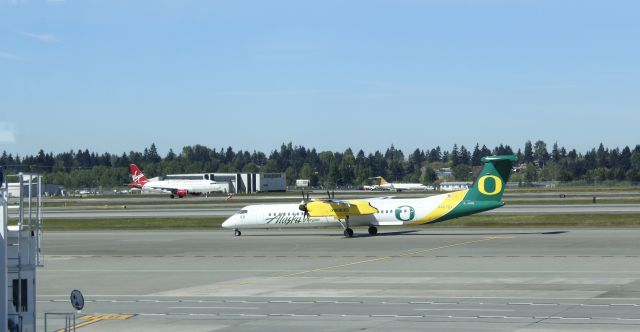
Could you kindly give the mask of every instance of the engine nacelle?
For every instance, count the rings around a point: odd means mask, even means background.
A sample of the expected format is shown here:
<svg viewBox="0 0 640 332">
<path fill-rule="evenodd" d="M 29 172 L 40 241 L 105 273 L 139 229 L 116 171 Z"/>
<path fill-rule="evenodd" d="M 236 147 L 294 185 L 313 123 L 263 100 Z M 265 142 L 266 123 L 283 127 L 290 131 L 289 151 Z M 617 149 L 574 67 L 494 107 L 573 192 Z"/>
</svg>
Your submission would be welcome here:
<svg viewBox="0 0 640 332">
<path fill-rule="evenodd" d="M 185 197 L 188 193 L 187 189 L 180 189 L 176 190 L 176 195 L 180 198 L 181 198 Z"/>
</svg>

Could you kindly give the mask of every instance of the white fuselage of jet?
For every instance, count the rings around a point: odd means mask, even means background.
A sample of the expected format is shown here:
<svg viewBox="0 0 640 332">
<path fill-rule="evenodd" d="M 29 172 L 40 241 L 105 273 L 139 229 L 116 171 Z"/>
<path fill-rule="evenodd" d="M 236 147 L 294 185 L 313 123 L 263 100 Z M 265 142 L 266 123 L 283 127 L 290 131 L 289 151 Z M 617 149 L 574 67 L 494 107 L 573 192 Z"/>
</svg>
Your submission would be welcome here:
<svg viewBox="0 0 640 332">
<path fill-rule="evenodd" d="M 157 181 L 151 181 L 144 183 L 141 187 L 142 190 L 158 192 L 158 191 L 163 192 L 174 193 L 181 190 L 186 190 L 188 194 L 204 194 L 214 192 L 219 192 L 224 190 L 224 186 L 214 181 L 206 180 L 159 180 Z"/>
<path fill-rule="evenodd" d="M 380 188 L 386 190 L 393 190 L 397 191 L 406 190 L 425 190 L 429 189 L 428 187 L 422 184 L 418 183 L 386 183 L 388 184 L 383 184 L 379 185 Z"/>
</svg>

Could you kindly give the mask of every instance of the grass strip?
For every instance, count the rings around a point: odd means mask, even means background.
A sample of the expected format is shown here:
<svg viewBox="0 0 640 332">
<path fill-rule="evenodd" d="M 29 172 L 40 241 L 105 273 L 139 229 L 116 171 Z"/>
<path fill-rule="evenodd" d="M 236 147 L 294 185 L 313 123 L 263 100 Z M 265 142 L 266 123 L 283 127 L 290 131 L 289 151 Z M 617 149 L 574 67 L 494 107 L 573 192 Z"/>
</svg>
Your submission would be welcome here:
<svg viewBox="0 0 640 332">
<path fill-rule="evenodd" d="M 481 228 L 516 228 L 520 227 L 539 228 L 560 227 L 593 228 L 640 227 L 640 214 L 636 213 L 631 213 L 627 214 L 545 214 L 547 215 L 533 214 L 503 215 L 473 215 L 430 225 L 433 227 L 448 227 L 459 228 L 476 227 Z"/>
<path fill-rule="evenodd" d="M 240 199 L 222 200 L 184 199 L 179 200 L 177 199 L 172 200 L 168 198 L 165 200 L 150 200 L 146 201 L 124 200 L 116 200 L 105 202 L 100 202 L 85 200 L 71 199 L 67 201 L 50 201 L 41 203 L 43 207 L 92 207 L 94 206 L 108 208 L 120 208 L 124 206 L 153 205 L 164 206 L 173 208 L 174 207 L 186 204 L 193 205 L 215 205 L 220 204 L 222 205 L 230 203 L 247 204 L 245 205 L 254 204 L 283 203 L 292 203 L 297 202 L 300 200 L 293 199 L 273 198 L 256 200 L 254 199 Z"/>
<path fill-rule="evenodd" d="M 559 227 L 596 228 L 640 227 L 640 214 L 555 214 L 551 215 L 474 215 L 439 223 L 420 226 L 409 226 L 407 227 L 442 228 L 555 228 Z M 94 219 L 51 219 L 43 221 L 44 231 L 101 230 L 182 230 L 203 229 L 210 230 L 221 229 L 220 225 L 227 218 L 223 217 L 191 217 L 187 218 L 116 218 Z"/>
<path fill-rule="evenodd" d="M 220 229 L 222 222 L 227 218 L 223 217 L 192 217 L 186 218 L 115 218 L 93 219 L 48 219 L 43 221 L 43 227 L 44 231 L 61 231 L 84 230 L 178 230 L 201 229 Z"/>
</svg>

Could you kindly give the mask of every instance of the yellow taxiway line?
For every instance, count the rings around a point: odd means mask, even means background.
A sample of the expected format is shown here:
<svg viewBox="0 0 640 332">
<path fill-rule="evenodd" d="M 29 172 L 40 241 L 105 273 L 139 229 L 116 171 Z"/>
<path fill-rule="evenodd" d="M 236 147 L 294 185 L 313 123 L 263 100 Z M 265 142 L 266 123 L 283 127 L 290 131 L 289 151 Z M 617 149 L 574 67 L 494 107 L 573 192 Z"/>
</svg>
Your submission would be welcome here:
<svg viewBox="0 0 640 332">
<path fill-rule="evenodd" d="M 106 320 L 125 320 L 130 318 L 135 315 L 117 314 L 96 314 L 94 315 L 84 315 L 78 318 L 82 322 L 78 323 L 71 327 L 71 331 L 91 324 Z M 68 331 L 64 329 L 60 329 L 55 332 L 63 332 Z"/>
</svg>

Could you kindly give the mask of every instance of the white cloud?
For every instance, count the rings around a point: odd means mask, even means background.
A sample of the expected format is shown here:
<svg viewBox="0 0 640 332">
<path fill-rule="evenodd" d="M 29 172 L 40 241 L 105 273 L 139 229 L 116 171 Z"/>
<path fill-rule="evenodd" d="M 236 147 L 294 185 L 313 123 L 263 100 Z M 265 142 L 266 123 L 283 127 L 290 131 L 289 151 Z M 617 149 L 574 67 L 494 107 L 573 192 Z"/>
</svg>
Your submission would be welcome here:
<svg viewBox="0 0 640 332">
<path fill-rule="evenodd" d="M 31 33 L 23 32 L 23 34 L 30 37 L 42 42 L 47 43 L 55 43 L 59 41 L 59 39 L 54 35 L 50 33 L 42 34 Z"/>
<path fill-rule="evenodd" d="M 11 60 L 20 60 L 22 59 L 18 56 L 10 53 L 0 51 L 0 59 Z"/>
<path fill-rule="evenodd" d="M 5 122 L 0 122 L 0 143 L 14 143 L 16 142 L 15 135 L 15 127 L 13 123 Z"/>
</svg>

